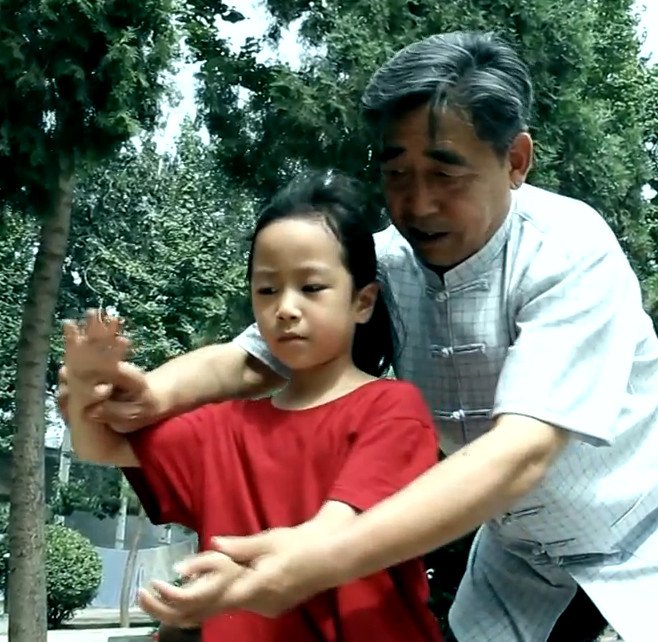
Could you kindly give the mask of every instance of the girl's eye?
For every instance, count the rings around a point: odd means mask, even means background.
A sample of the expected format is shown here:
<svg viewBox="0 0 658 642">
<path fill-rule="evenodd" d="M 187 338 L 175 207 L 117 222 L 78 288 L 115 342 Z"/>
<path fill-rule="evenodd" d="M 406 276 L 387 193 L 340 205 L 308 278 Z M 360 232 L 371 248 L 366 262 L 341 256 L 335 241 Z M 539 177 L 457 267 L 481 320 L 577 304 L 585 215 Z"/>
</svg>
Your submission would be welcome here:
<svg viewBox="0 0 658 642">
<path fill-rule="evenodd" d="M 319 292 L 327 288 L 325 287 L 327 286 L 320 284 L 308 284 L 304 286 L 303 285 L 302 291 L 310 293 L 314 293 Z"/>
<path fill-rule="evenodd" d="M 275 288 L 271 287 L 260 287 L 255 291 L 260 295 L 271 295 L 275 293 Z"/>
</svg>

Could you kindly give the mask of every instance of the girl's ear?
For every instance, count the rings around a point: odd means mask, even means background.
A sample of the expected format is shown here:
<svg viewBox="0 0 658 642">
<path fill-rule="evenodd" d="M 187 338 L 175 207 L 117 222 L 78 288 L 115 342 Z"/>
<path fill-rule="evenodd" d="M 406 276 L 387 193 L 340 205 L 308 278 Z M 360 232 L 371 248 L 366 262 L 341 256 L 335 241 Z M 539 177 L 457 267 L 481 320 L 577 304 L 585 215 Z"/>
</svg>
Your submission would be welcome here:
<svg viewBox="0 0 658 642">
<path fill-rule="evenodd" d="M 367 285 L 357 292 L 355 299 L 354 307 L 356 318 L 356 322 L 360 324 L 364 324 L 368 322 L 372 315 L 377 298 L 379 294 L 379 288 L 378 283 L 374 282 Z"/>
</svg>

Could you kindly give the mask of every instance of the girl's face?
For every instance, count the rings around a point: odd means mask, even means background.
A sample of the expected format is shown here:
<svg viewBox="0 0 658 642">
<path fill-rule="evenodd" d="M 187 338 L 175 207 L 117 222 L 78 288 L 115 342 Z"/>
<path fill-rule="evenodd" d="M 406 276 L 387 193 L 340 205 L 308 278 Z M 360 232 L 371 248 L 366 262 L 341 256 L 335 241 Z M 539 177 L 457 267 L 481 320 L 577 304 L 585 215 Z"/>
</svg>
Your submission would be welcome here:
<svg viewBox="0 0 658 642">
<path fill-rule="evenodd" d="M 286 218 L 273 222 L 258 233 L 253 250 L 251 289 L 253 311 L 260 331 L 274 356 L 292 370 L 307 370 L 344 357 L 351 359 L 351 349 L 356 324 L 368 321 L 376 295 L 376 285 L 370 285 L 355 294 L 351 276 L 343 264 L 341 244 L 321 219 Z"/>
</svg>

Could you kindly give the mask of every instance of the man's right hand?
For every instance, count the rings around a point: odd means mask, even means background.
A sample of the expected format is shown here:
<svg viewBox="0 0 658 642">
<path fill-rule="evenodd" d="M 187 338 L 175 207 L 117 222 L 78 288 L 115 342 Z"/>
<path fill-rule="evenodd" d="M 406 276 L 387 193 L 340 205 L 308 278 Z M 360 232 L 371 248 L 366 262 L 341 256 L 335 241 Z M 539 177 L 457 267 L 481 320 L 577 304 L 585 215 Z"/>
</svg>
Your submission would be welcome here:
<svg viewBox="0 0 658 642">
<path fill-rule="evenodd" d="M 108 424 L 118 432 L 131 432 L 152 424 L 163 417 L 156 398 L 148 384 L 148 378 L 142 370 L 130 363 L 122 362 L 118 367 L 115 380 L 105 384 L 87 385 L 86 394 L 88 400 L 86 413 L 89 419 Z M 63 365 L 59 372 L 59 386 L 57 398 L 59 409 L 65 421 L 68 421 L 68 400 L 69 396 L 67 370 Z"/>
</svg>

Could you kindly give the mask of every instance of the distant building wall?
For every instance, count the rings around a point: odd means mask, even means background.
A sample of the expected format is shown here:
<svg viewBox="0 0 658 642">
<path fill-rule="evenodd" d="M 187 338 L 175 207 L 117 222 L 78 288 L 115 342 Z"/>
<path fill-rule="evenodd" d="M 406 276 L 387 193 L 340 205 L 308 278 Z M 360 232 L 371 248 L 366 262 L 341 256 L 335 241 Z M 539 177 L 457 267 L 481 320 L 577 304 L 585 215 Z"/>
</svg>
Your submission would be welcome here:
<svg viewBox="0 0 658 642">
<path fill-rule="evenodd" d="M 65 519 L 66 525 L 78 531 L 91 540 L 93 545 L 102 548 L 114 548 L 116 533 L 117 517 L 96 518 L 93 514 L 80 511 L 76 511 Z M 168 543 L 174 544 L 196 538 L 194 534 L 187 531 L 182 527 L 174 524 L 170 526 L 170 535 L 167 534 L 167 528 L 163 526 L 154 526 L 146 519 L 141 532 L 138 548 L 142 549 L 158 547 Z M 138 521 L 138 517 L 129 514 L 126 521 L 126 530 L 124 544 L 124 549 L 130 549 L 134 538 Z"/>
<path fill-rule="evenodd" d="M 196 541 L 187 541 L 170 545 L 138 550 L 134 575 L 130 588 L 130 606 L 136 605 L 137 588 L 146 586 L 153 579 L 173 581 L 176 577 L 172 567 L 176 562 L 194 553 L 196 549 Z M 128 554 L 128 550 L 119 550 L 112 548 L 97 548 L 103 563 L 103 577 L 98 593 L 91 606 L 101 608 L 119 608 L 121 589 Z"/>
</svg>

